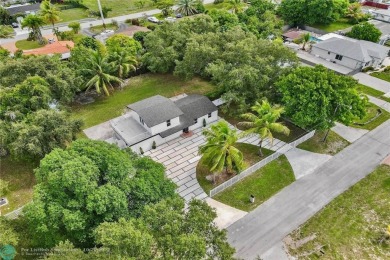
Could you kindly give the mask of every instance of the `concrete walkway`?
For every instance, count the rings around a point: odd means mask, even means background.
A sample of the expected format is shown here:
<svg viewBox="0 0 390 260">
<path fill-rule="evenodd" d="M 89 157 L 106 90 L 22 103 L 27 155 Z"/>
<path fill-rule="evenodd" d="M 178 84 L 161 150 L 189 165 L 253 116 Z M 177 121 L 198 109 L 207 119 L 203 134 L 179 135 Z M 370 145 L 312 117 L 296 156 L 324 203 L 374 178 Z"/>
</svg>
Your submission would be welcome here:
<svg viewBox="0 0 390 260">
<path fill-rule="evenodd" d="M 297 180 L 307 175 L 312 173 L 315 169 L 319 167 L 333 157 L 326 154 L 322 154 L 311 152 L 297 148 L 293 148 L 285 154 L 289 162 L 292 167 L 295 177 Z"/>
<path fill-rule="evenodd" d="M 378 78 L 374 77 L 362 72 L 361 72 L 351 76 L 356 79 L 362 84 L 370 87 L 380 91 L 386 93 L 390 92 L 390 82 L 385 81 Z"/>
<path fill-rule="evenodd" d="M 306 221 L 326 205 L 337 196 L 366 176 L 375 169 L 378 165 L 390 152 L 390 119 L 380 126 L 368 133 L 346 148 L 315 170 L 312 174 L 305 176 L 288 186 L 244 217 L 228 227 L 228 239 L 231 245 L 236 248 L 236 257 L 244 259 L 254 259 L 258 256 L 263 256 L 272 248 L 280 244 L 284 237 Z"/>
<path fill-rule="evenodd" d="M 387 102 L 381 99 L 378 99 L 378 98 L 367 95 L 369 99 L 370 102 L 374 104 L 387 111 L 388 112 L 390 112 L 390 103 Z"/>
<path fill-rule="evenodd" d="M 209 206 L 215 209 L 217 214 L 217 218 L 214 221 L 216 224 L 220 229 L 224 229 L 226 228 L 243 217 L 247 214 L 247 212 L 240 210 L 224 204 L 215 200 L 211 198 L 206 198 L 205 200 Z"/>
<path fill-rule="evenodd" d="M 359 139 L 360 138 L 368 132 L 370 132 L 368 130 L 355 128 L 343 125 L 343 124 L 336 122 L 336 125 L 332 128 L 330 129 L 336 133 L 349 142 L 352 143 Z"/>
</svg>

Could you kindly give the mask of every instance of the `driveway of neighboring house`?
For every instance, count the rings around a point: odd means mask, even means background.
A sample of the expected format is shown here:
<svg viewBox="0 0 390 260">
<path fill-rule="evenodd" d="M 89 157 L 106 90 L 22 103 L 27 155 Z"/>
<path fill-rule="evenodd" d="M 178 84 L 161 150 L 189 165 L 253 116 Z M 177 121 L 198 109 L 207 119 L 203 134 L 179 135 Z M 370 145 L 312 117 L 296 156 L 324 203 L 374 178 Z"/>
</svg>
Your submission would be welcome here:
<svg viewBox="0 0 390 260">
<path fill-rule="evenodd" d="M 390 92 L 390 82 L 385 81 L 381 79 L 374 77 L 362 72 L 361 72 L 351 76 L 356 79 L 362 84 L 370 87 L 383 92 L 386 93 Z"/>
</svg>

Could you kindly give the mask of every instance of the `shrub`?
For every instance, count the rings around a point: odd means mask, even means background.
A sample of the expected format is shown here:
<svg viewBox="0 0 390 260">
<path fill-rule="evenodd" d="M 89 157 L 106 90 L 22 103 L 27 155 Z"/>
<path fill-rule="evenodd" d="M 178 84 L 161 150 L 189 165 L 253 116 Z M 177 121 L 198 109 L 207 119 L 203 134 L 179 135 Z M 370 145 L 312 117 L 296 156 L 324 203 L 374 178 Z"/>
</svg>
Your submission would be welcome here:
<svg viewBox="0 0 390 260">
<path fill-rule="evenodd" d="M 135 40 L 141 43 L 142 45 L 144 41 L 144 39 L 149 32 L 139 31 L 137 32 L 135 32 L 133 36 L 134 40 Z"/>
<path fill-rule="evenodd" d="M 382 71 L 386 72 L 390 71 L 390 66 L 388 66 Z"/>
<path fill-rule="evenodd" d="M 147 26 L 147 28 L 153 31 L 154 29 L 155 31 L 156 25 L 152 24 L 151 24 Z"/>
<path fill-rule="evenodd" d="M 156 149 L 157 146 L 155 141 L 153 141 L 152 145 L 152 149 Z"/>
<path fill-rule="evenodd" d="M 134 25 L 139 26 L 140 25 L 140 21 L 137 19 L 131 19 L 131 24 Z"/>
<path fill-rule="evenodd" d="M 143 147 L 139 147 L 140 153 L 142 156 L 144 153 L 144 152 L 142 148 Z"/>
<path fill-rule="evenodd" d="M 58 35 L 57 35 L 60 39 L 61 40 L 73 40 L 74 38 L 74 36 L 75 34 L 73 30 L 71 31 L 58 32 Z"/>
<path fill-rule="evenodd" d="M 80 30 L 81 26 L 79 22 L 72 22 L 68 24 L 68 27 L 71 28 L 74 34 L 78 34 L 78 33 Z"/>
<path fill-rule="evenodd" d="M 362 72 L 364 72 L 371 71 L 375 69 L 371 66 L 369 66 L 364 68 L 363 67 Z"/>
</svg>

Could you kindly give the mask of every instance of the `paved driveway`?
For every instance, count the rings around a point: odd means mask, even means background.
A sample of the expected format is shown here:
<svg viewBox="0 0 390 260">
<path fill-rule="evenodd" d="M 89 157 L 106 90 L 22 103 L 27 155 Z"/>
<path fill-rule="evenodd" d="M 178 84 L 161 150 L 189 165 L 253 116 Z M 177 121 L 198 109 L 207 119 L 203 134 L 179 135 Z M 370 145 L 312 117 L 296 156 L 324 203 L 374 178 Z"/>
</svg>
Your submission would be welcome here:
<svg viewBox="0 0 390 260">
<path fill-rule="evenodd" d="M 390 82 L 385 81 L 378 78 L 374 77 L 362 72 L 361 72 L 351 76 L 356 79 L 362 84 L 370 87 L 383 92 L 386 93 L 390 92 Z"/>
</svg>

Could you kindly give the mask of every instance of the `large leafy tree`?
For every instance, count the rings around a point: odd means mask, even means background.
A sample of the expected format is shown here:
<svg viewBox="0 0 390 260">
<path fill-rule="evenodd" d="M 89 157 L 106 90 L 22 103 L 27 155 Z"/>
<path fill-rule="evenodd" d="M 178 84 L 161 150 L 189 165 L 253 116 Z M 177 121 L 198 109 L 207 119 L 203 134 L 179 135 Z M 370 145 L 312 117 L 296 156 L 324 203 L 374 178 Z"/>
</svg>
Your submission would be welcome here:
<svg viewBox="0 0 390 260">
<path fill-rule="evenodd" d="M 217 23 L 217 27 L 218 26 L 220 31 L 225 31 L 239 25 L 239 21 L 237 15 L 233 14 L 226 10 L 220 9 L 212 9 L 208 14 L 213 20 L 213 21 Z"/>
<path fill-rule="evenodd" d="M 145 260 L 154 259 L 205 259 L 228 260 L 233 259 L 234 248 L 230 247 L 226 240 L 226 232 L 218 229 L 213 222 L 216 215 L 215 211 L 203 201 L 193 200 L 189 203 L 187 210 L 184 209 L 184 204 L 182 199 L 175 197 L 175 198 L 164 200 L 154 205 L 147 206 L 141 216 L 137 219 L 131 219 L 127 220 L 122 218 L 115 222 L 103 222 L 94 232 L 94 236 L 98 247 L 87 254 L 76 248 L 69 241 L 61 242 L 54 248 L 62 253 L 61 258 L 55 254 L 48 256 L 48 259 L 106 259 L 108 252 L 112 258 L 119 259 L 141 259 Z"/>
<path fill-rule="evenodd" d="M 8 88 L 0 89 L 0 119 L 11 120 L 19 120 L 24 118 L 24 116 L 41 109 L 48 109 L 50 103 L 52 99 L 48 83 L 42 78 L 38 76 L 34 76 L 26 79 L 23 83 L 19 84 L 12 88 Z"/>
<path fill-rule="evenodd" d="M 139 42 L 132 38 L 128 36 L 120 34 L 117 34 L 110 37 L 106 40 L 106 47 L 108 52 L 111 53 L 115 53 L 113 52 L 119 53 L 123 51 L 125 51 L 128 55 L 137 56 L 140 52 L 142 48 L 141 44 Z"/>
<path fill-rule="evenodd" d="M 0 62 L 0 89 L 7 88 L 12 88 L 26 80 L 26 79 L 32 75 L 40 76 L 42 78 L 48 83 L 51 93 L 52 98 L 62 103 L 68 103 L 72 101 L 76 93 L 81 85 L 81 81 L 79 77 L 77 77 L 75 70 L 70 67 L 68 63 L 60 60 L 58 56 L 51 57 L 46 55 L 36 56 L 29 55 L 21 59 L 10 59 L 5 62 Z"/>
<path fill-rule="evenodd" d="M 236 130 L 231 129 L 226 121 L 221 121 L 204 130 L 203 134 L 206 138 L 206 144 L 199 147 L 199 153 L 203 155 L 201 161 L 214 175 L 222 173 L 224 169 L 226 173 L 234 171 L 238 173 L 242 170 L 244 166 L 243 159 L 243 153 L 234 146 L 239 139 L 239 135 Z"/>
<path fill-rule="evenodd" d="M 164 169 L 148 163 L 151 158 L 139 158 L 134 155 L 130 158 L 129 154 L 115 146 L 104 142 L 82 139 L 73 142 L 67 150 L 55 149 L 42 160 L 39 167 L 35 172 L 37 181 L 34 192 L 34 201 L 26 207 L 25 213 L 32 233 L 41 241 L 43 245 L 52 246 L 62 240 L 68 239 L 77 246 L 94 246 L 93 230 L 103 222 L 113 222 L 122 217 L 127 219 L 142 212 L 144 206 L 150 203 L 154 203 L 174 195 L 175 185 L 169 180 L 164 177 Z M 147 165 L 144 169 L 139 165 Z"/>
<path fill-rule="evenodd" d="M 307 67 L 299 67 L 289 74 L 281 78 L 276 84 L 281 96 L 281 100 L 285 107 L 287 115 L 299 126 L 306 129 L 328 129 L 333 126 L 335 121 L 339 121 L 348 125 L 353 122 L 356 118 L 362 118 L 366 112 L 367 97 L 360 95 L 356 89 L 357 81 L 350 77 L 337 74 L 322 66 L 317 66 L 313 68 Z"/>
<path fill-rule="evenodd" d="M 282 133 L 286 135 L 290 132 L 288 128 L 281 123 L 277 121 L 284 112 L 284 108 L 277 105 L 273 106 L 267 101 L 263 100 L 261 104 L 257 102 L 255 104 L 251 109 L 254 113 L 244 113 L 241 117 L 248 121 L 240 122 L 239 124 L 248 129 L 244 132 L 248 135 L 257 135 L 259 138 L 259 155 L 263 157 L 262 148 L 262 144 L 265 139 L 269 139 L 272 146 L 273 140 L 273 133 Z"/>
<path fill-rule="evenodd" d="M 197 12 L 196 5 L 197 7 L 197 0 L 179 0 L 178 5 L 176 12 L 183 14 L 185 16 L 190 16 L 196 14 Z"/>
<path fill-rule="evenodd" d="M 364 23 L 357 24 L 352 27 L 351 31 L 347 33 L 347 36 L 351 37 L 356 39 L 369 41 L 377 43 L 382 35 L 381 31 L 372 24 L 367 22 L 362 22 Z"/>
<path fill-rule="evenodd" d="M 71 141 L 75 139 L 76 135 L 80 130 L 82 123 L 80 120 L 73 120 L 68 117 L 65 112 L 60 112 L 53 110 L 39 110 L 28 115 L 25 120 L 12 124 L 10 130 L 8 147 L 12 155 L 21 159 L 28 159 L 26 158 L 38 159 L 42 158 L 51 151 L 56 148 L 65 148 Z"/>
<path fill-rule="evenodd" d="M 15 247 L 16 247 L 19 241 L 19 234 L 17 234 L 10 223 L 10 220 L 9 220 L 4 217 L 0 216 L 0 231 L 1 229 L 0 238 L 0 247 L 2 247 L 6 245 L 11 245 Z"/>
<path fill-rule="evenodd" d="M 358 23 L 364 20 L 366 20 L 368 19 L 368 15 L 362 12 L 360 3 L 351 3 L 345 12 L 345 17 L 347 17 L 351 23 L 357 24 Z"/>
<path fill-rule="evenodd" d="M 1 6 L 0 7 L 0 24 L 4 25 L 8 25 L 12 23 L 14 20 L 14 19 L 10 14 L 7 9 L 6 9 Z"/>
<path fill-rule="evenodd" d="M 85 85 L 87 91 L 92 88 L 95 88 L 96 92 L 100 94 L 102 89 L 106 96 L 110 95 L 109 89 L 112 90 L 114 89 L 112 83 L 122 83 L 122 80 L 114 75 L 114 71 L 113 64 L 109 62 L 109 57 L 105 54 L 99 51 L 89 51 L 90 55 L 85 62 L 88 65 L 84 69 L 85 73 L 90 76 Z"/>
<path fill-rule="evenodd" d="M 42 27 L 45 23 L 43 18 L 37 15 L 29 14 L 23 19 L 21 24 L 23 29 L 24 28 L 27 27 L 30 31 L 30 33 L 29 38 L 32 40 L 37 40 L 40 44 L 44 44 L 44 41 L 41 30 Z"/>
<path fill-rule="evenodd" d="M 48 23 L 52 24 L 53 30 L 54 31 L 55 29 L 54 24 L 59 21 L 60 21 L 60 12 L 55 6 L 50 3 L 50 0 L 45 0 L 41 3 L 40 8 L 40 12 L 39 12 L 45 22 Z"/>
</svg>

